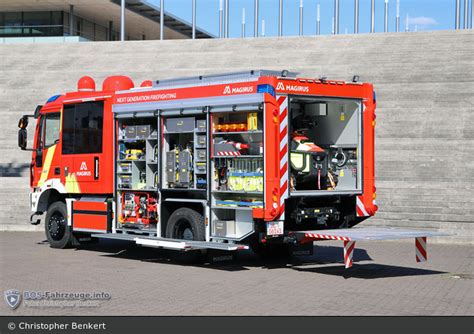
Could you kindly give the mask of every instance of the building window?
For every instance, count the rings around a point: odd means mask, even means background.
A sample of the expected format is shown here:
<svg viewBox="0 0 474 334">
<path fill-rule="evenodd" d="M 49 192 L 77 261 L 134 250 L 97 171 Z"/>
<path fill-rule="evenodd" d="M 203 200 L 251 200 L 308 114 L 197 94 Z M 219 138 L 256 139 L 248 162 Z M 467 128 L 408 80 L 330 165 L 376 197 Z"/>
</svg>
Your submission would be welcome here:
<svg viewBox="0 0 474 334">
<path fill-rule="evenodd" d="M 0 37 L 30 37 L 53 36 L 63 36 L 62 11 L 44 11 L 42 12 L 6 12 L 0 13 Z"/>
</svg>

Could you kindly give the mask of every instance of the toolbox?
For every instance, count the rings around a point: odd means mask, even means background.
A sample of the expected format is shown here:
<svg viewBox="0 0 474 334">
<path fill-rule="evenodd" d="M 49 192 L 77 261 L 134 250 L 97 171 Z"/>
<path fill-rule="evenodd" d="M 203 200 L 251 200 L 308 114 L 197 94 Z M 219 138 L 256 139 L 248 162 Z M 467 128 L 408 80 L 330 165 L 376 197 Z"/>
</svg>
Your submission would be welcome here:
<svg viewBox="0 0 474 334">
<path fill-rule="evenodd" d="M 197 146 L 201 147 L 205 147 L 206 145 L 206 136 L 204 135 L 198 135 L 196 136 Z"/>
<path fill-rule="evenodd" d="M 206 173 L 206 162 L 196 162 L 195 164 L 196 172 L 201 173 Z"/>
<path fill-rule="evenodd" d="M 118 188 L 131 189 L 132 187 L 132 179 L 131 175 L 118 175 Z"/>
<path fill-rule="evenodd" d="M 127 125 L 124 130 L 125 130 L 125 138 L 128 139 L 136 139 L 137 135 L 136 128 L 136 126 L 132 125 Z"/>
<path fill-rule="evenodd" d="M 132 167 L 131 162 L 123 162 L 119 163 L 119 172 L 124 173 L 131 173 L 132 171 Z"/>
<path fill-rule="evenodd" d="M 218 237 L 225 237 L 229 235 L 235 235 L 236 233 L 236 225 L 234 220 L 217 220 L 213 222 L 212 235 Z"/>
<path fill-rule="evenodd" d="M 197 149 L 195 150 L 196 154 L 196 161 L 205 161 L 206 159 L 206 150 L 204 149 Z"/>
<path fill-rule="evenodd" d="M 196 125 L 197 131 L 204 132 L 206 132 L 206 128 L 207 128 L 206 124 L 206 120 L 196 120 Z"/>
<path fill-rule="evenodd" d="M 193 117 L 182 117 L 178 118 L 169 118 L 165 120 L 165 124 L 166 132 L 192 132 L 194 131 L 195 123 L 195 118 Z"/>
<path fill-rule="evenodd" d="M 151 126 L 149 125 L 137 125 L 136 128 L 136 135 L 138 139 L 145 139 L 149 137 L 150 137 L 151 130 Z"/>
</svg>

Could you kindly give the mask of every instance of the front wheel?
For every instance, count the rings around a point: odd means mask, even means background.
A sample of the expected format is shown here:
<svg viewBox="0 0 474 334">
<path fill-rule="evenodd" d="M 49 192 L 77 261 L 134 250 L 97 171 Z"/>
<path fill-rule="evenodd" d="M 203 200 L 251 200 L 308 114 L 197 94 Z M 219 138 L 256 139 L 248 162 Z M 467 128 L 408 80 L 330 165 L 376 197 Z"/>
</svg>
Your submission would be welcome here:
<svg viewBox="0 0 474 334">
<path fill-rule="evenodd" d="M 75 240 L 71 228 L 67 224 L 67 209 L 65 203 L 60 201 L 57 201 L 50 205 L 47 211 L 45 222 L 45 231 L 47 239 L 51 247 L 54 248 L 64 249 L 72 246 Z"/>
</svg>

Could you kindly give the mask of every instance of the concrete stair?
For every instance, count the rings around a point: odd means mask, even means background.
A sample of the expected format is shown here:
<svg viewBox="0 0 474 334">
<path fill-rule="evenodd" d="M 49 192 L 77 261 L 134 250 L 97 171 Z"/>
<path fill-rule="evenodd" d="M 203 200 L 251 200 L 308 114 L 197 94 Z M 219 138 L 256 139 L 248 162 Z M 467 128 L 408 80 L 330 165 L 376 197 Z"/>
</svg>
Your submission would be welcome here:
<svg viewBox="0 0 474 334">
<path fill-rule="evenodd" d="M 43 104 L 50 95 L 74 89 L 77 81 L 83 74 L 95 77 L 98 88 L 106 76 L 114 74 L 130 75 L 137 85 L 145 79 L 159 79 L 254 69 L 288 69 L 309 77 L 325 76 L 349 81 L 354 73 L 360 75 L 362 80 L 373 83 L 377 93 L 376 160 L 378 215 L 363 224 L 371 225 L 430 228 L 462 234 L 456 239 L 473 244 L 472 229 L 474 225 L 474 163 L 472 159 L 474 152 L 474 57 L 474 31 L 439 31 L 434 32 L 271 38 L 257 39 L 146 41 L 68 44 L 5 45 L 0 48 L 2 67 L 0 74 L 0 114 L 5 125 L 0 134 L 0 204 L 0 229 L 12 228 L 30 217 L 27 205 L 29 152 L 21 152 L 16 148 L 17 122 L 20 115 L 32 112 L 37 104 Z M 15 203 L 9 203 L 12 196 L 2 194 L 15 194 Z M 444 239 L 454 243 L 455 237 Z"/>
</svg>

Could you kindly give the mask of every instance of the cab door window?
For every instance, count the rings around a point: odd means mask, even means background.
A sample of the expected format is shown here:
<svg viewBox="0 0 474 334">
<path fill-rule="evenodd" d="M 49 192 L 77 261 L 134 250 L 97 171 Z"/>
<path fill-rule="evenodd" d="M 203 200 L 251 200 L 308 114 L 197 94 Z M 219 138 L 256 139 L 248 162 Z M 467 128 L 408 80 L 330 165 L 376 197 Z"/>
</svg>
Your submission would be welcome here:
<svg viewBox="0 0 474 334">
<path fill-rule="evenodd" d="M 53 114 L 47 114 L 44 120 L 42 145 L 43 143 L 45 149 L 56 144 L 59 142 L 60 130 L 60 113 L 55 113 Z"/>
<path fill-rule="evenodd" d="M 79 104 L 64 106 L 62 136 L 63 143 L 62 150 L 62 154 L 79 154 L 102 153 L 103 121 L 103 102 L 85 102 Z"/>
</svg>

